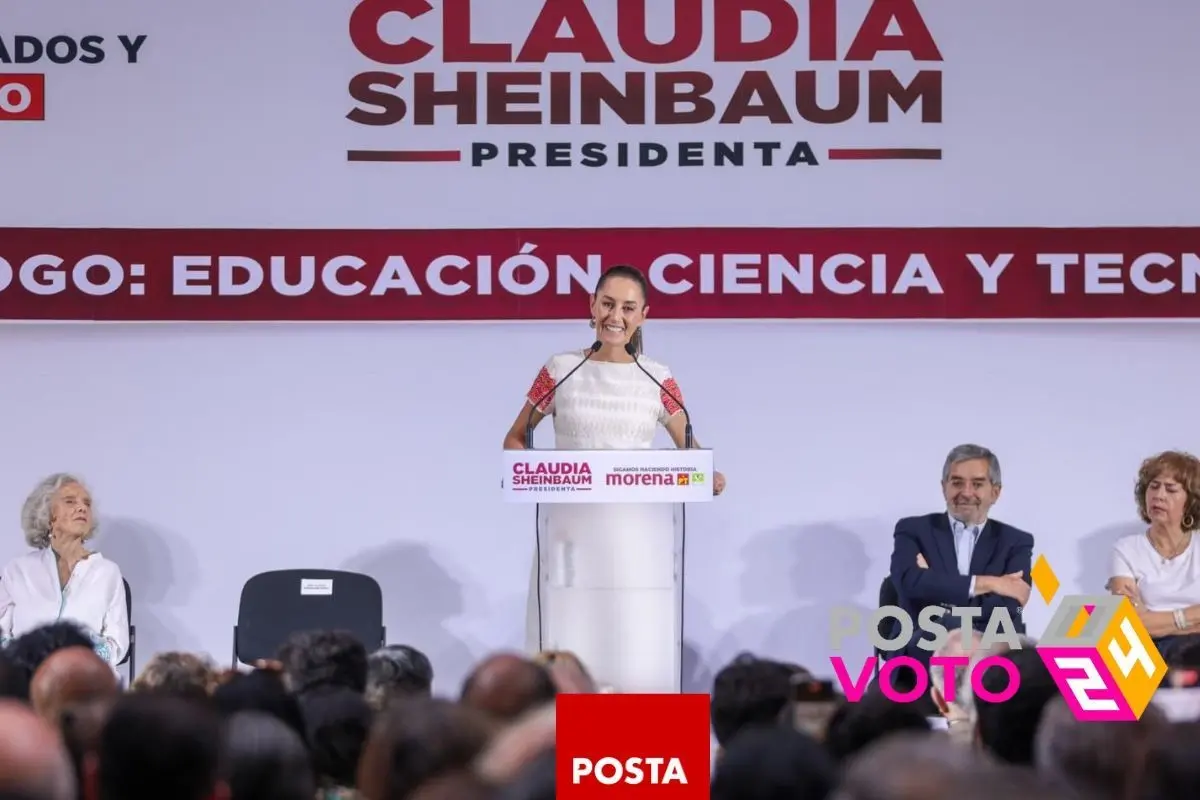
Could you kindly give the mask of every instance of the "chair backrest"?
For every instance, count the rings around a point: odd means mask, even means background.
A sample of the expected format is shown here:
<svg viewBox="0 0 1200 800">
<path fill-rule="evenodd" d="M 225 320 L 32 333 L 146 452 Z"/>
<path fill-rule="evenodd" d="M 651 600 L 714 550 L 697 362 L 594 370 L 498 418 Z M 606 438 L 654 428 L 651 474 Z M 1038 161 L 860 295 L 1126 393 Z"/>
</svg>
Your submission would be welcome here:
<svg viewBox="0 0 1200 800">
<path fill-rule="evenodd" d="M 130 661 L 131 655 L 133 651 L 132 645 L 134 636 L 133 631 L 134 630 L 132 618 L 132 600 L 131 589 L 128 581 L 123 578 L 124 589 L 127 612 L 127 620 L 130 630 L 130 640 L 131 644 L 117 666 L 123 665 Z"/>
<path fill-rule="evenodd" d="M 318 569 L 267 571 L 254 576 L 246 582 L 241 594 L 235 642 L 235 655 L 242 664 L 275 657 L 280 647 L 293 633 L 314 630 L 343 630 L 354 634 L 370 652 L 384 644 L 382 593 L 378 583 L 371 577 L 353 572 Z"/>
</svg>

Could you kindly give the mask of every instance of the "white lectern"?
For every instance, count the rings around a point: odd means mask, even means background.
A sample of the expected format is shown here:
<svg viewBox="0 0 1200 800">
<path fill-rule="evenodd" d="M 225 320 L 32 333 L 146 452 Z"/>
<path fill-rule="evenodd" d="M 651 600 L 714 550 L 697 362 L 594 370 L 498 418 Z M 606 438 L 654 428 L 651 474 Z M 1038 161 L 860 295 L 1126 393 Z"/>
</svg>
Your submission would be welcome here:
<svg viewBox="0 0 1200 800">
<path fill-rule="evenodd" d="M 536 505 L 537 578 L 534 586 L 539 649 L 575 651 L 601 681 L 621 692 L 671 693 L 681 691 L 682 673 L 684 570 L 687 503 L 712 502 L 713 460 L 712 450 L 516 450 L 504 452 L 502 491 L 507 502 Z"/>
</svg>

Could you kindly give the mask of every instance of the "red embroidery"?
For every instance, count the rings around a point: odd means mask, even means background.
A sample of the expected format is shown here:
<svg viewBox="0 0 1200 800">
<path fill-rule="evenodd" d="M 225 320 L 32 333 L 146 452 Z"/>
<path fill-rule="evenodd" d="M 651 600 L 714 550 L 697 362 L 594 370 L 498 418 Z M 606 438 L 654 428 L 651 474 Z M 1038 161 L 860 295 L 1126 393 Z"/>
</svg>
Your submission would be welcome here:
<svg viewBox="0 0 1200 800">
<path fill-rule="evenodd" d="M 538 411 L 545 413 L 553 401 L 553 390 L 555 382 L 547 368 L 543 367 L 539 373 L 527 395 L 527 400 L 532 404 L 536 404 Z"/>
<path fill-rule="evenodd" d="M 659 392 L 662 404 L 669 416 L 673 416 L 682 410 L 680 403 L 676 399 L 682 401 L 683 397 L 678 385 L 674 378 L 667 378 L 663 383 L 664 391 Z"/>
</svg>

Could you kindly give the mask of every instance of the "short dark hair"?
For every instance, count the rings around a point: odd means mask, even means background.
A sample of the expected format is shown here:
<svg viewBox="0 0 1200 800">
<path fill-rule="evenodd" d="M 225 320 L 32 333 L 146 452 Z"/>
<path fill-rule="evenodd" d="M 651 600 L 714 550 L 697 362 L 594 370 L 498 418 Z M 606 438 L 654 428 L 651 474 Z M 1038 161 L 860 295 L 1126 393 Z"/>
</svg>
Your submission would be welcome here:
<svg viewBox="0 0 1200 800">
<path fill-rule="evenodd" d="M 995 657 L 1010 661 L 1019 675 L 1019 687 L 1011 698 L 1002 702 L 991 702 L 978 693 L 974 696 L 978 735 L 983 748 L 1001 761 L 1020 766 L 1031 766 L 1034 762 L 1034 743 L 1043 712 L 1048 703 L 1061 695 L 1049 670 L 1035 649 L 1028 648 L 1005 653 Z M 999 694 L 1008 687 L 1010 679 L 1008 670 L 994 664 L 985 668 L 981 678 L 982 687 L 992 694 Z"/>
<path fill-rule="evenodd" d="M 175 800 L 202 800 L 217 786 L 221 749 L 221 726 L 218 718 L 207 705 L 194 700 L 165 695 L 131 693 L 121 696 L 114 705 L 101 731 L 99 747 L 99 795 L 102 800 L 154 800 L 169 797 Z"/>
<path fill-rule="evenodd" d="M 29 699 L 29 689 L 28 684 L 37 670 L 48 657 L 59 650 L 74 647 L 82 647 L 90 650 L 94 648 L 93 640 L 83 627 L 71 621 L 60 620 L 33 629 L 14 639 L 8 646 L 5 652 L 10 663 L 17 673 L 10 684 L 13 691 L 19 691 L 22 677 L 24 681 L 24 695 L 18 699 Z"/>
<path fill-rule="evenodd" d="M 364 645 L 349 631 L 323 630 L 296 633 L 289 637 L 279 651 L 278 660 L 282 663 L 285 676 L 292 692 L 301 693 L 315 688 L 335 686 L 346 688 L 362 693 L 366 690 L 368 671 L 368 656 Z"/>
<path fill-rule="evenodd" d="M 423 652 L 411 646 L 402 644 L 383 647 L 368 656 L 368 674 L 366 692 L 368 702 L 377 710 L 383 708 L 392 696 L 431 695 L 434 676 L 431 662 Z"/>
<path fill-rule="evenodd" d="M 791 698 L 793 677 L 800 668 L 793 665 L 759 658 L 749 653 L 743 653 L 717 672 L 714 678 L 710 710 L 713 734 L 720 745 L 725 746 L 737 733 L 751 726 L 768 726 L 777 724 L 781 714 Z"/>
</svg>

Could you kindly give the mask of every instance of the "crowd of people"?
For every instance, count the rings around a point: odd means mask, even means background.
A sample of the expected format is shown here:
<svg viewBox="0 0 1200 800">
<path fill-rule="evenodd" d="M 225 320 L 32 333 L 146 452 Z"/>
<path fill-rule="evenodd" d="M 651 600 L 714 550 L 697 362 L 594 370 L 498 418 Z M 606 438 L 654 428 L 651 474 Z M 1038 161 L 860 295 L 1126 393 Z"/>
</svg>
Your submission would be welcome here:
<svg viewBox="0 0 1200 800">
<path fill-rule="evenodd" d="M 157 653 L 126 688 L 79 625 L 60 621 L 26 632 L 0 652 L 0 797 L 28 800 L 130 800 L 170 798 L 174 800 L 548 800 L 556 796 L 556 701 L 560 694 L 598 692 L 586 666 L 570 653 L 496 653 L 480 661 L 454 692 L 434 694 L 434 667 L 421 651 L 401 644 L 371 652 L 345 631 L 313 631 L 292 635 L 274 659 L 243 670 L 219 670 L 206 656 L 181 652 Z M 1138 722 L 1081 722 L 1074 716 L 1035 650 L 1004 652 L 1021 677 L 1016 696 L 997 704 L 972 695 L 969 680 L 949 703 L 934 690 L 929 704 L 895 702 L 873 687 L 857 703 L 805 691 L 820 678 L 801 666 L 743 653 L 718 671 L 711 688 L 712 796 L 716 800 L 1055 800 L 1175 800 L 1200 795 L 1200 721 L 1173 721 L 1153 704 Z M 1200 664 L 1174 663 L 1176 670 Z"/>
</svg>

